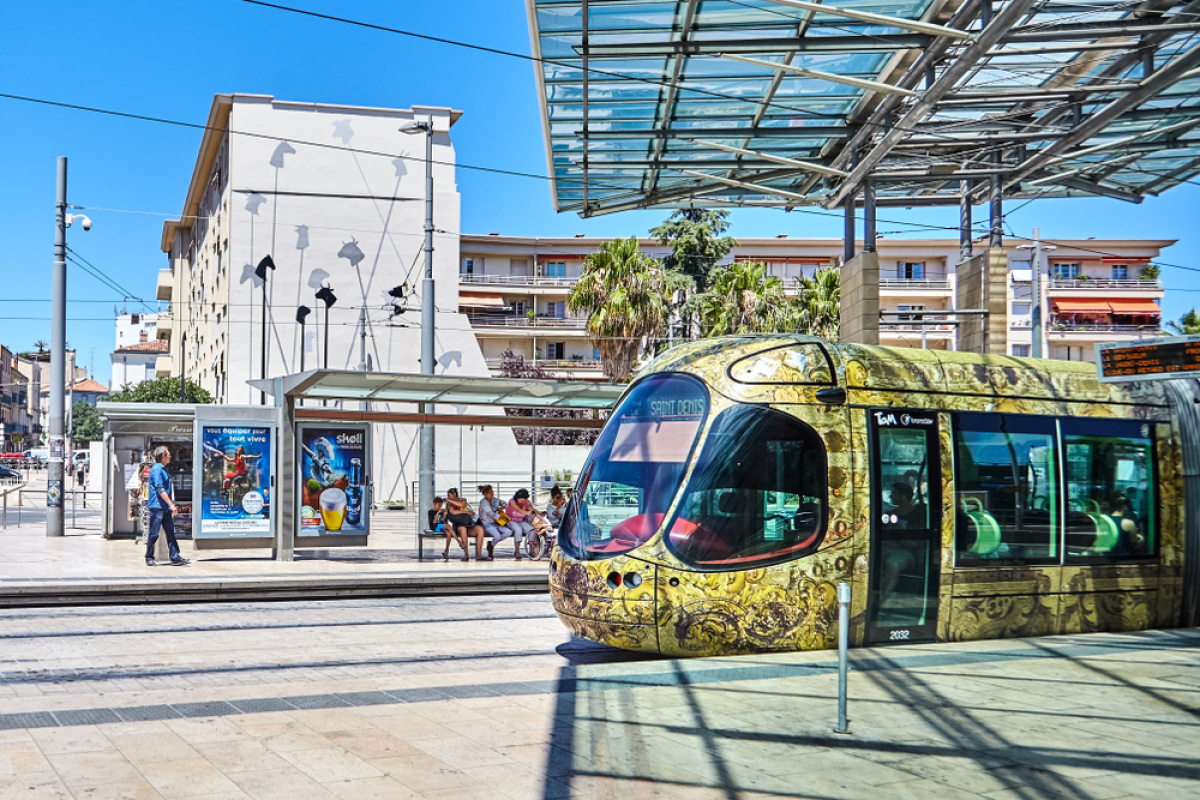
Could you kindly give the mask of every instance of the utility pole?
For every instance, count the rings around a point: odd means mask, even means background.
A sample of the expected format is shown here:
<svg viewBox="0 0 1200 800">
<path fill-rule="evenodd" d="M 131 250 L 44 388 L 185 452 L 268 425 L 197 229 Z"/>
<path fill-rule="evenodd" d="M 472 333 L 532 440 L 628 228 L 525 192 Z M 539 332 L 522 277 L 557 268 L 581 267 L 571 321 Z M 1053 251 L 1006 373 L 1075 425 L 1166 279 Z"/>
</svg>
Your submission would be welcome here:
<svg viewBox="0 0 1200 800">
<path fill-rule="evenodd" d="M 421 375 L 435 375 L 435 284 L 433 276 L 433 200 L 434 184 L 432 171 L 433 137 L 433 118 L 431 114 L 427 121 L 409 123 L 401 128 L 404 133 L 413 134 L 423 131 L 426 135 L 426 160 L 424 245 L 425 275 L 422 284 L 421 365 Z M 422 424 L 419 435 L 419 454 L 418 521 L 424 519 L 431 508 L 434 494 L 435 470 L 435 431 L 432 425 Z M 422 403 L 418 405 L 421 414 L 427 413 L 426 405 Z"/>
<path fill-rule="evenodd" d="M 1031 344 L 1031 357 L 1036 358 L 1044 358 L 1043 347 L 1043 337 L 1044 321 L 1042 309 L 1043 299 L 1042 282 L 1042 248 L 1040 238 L 1040 228 L 1035 228 L 1034 232 L 1032 273 Z"/>
<path fill-rule="evenodd" d="M 46 537 L 60 537 L 64 535 L 64 510 L 62 503 L 64 468 L 64 430 L 66 311 L 66 260 L 67 157 L 59 157 L 57 163 L 56 219 L 52 297 L 51 358 L 49 428 L 49 451 L 46 526 Z"/>
</svg>

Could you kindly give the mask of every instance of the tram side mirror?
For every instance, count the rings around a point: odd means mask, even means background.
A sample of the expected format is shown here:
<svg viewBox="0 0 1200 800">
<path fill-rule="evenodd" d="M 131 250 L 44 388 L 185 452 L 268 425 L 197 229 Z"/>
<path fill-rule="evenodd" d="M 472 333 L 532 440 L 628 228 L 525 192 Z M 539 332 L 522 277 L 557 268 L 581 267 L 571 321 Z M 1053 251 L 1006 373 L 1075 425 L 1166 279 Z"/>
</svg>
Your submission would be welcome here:
<svg viewBox="0 0 1200 800">
<path fill-rule="evenodd" d="M 817 391 L 815 396 L 818 401 L 829 404 L 844 404 L 847 400 L 847 393 L 845 387 L 829 387 Z"/>
</svg>

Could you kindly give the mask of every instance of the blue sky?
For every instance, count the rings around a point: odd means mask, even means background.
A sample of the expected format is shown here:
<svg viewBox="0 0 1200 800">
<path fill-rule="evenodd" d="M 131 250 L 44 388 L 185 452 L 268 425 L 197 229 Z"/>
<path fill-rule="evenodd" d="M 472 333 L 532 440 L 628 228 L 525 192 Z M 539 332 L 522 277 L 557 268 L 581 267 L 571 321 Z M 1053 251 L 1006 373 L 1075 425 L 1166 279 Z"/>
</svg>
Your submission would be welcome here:
<svg viewBox="0 0 1200 800">
<path fill-rule="evenodd" d="M 118 3 L 69 4 L 6 3 L 2 16 L 8 36 L 0 56 L 0 92 L 203 124 L 215 92 L 267 93 L 281 99 L 374 106 L 449 105 L 466 112 L 453 131 L 459 162 L 544 174 L 546 164 L 531 62 L 302 17 L 231 0 L 186 3 L 169 0 L 124 0 Z M 93 230 L 70 229 L 70 246 L 135 295 L 152 299 L 156 272 L 167 263 L 159 248 L 162 219 L 180 212 L 201 136 L 197 130 L 0 99 L 0 339 L 11 348 L 24 349 L 40 338 L 49 341 L 55 163 L 60 154 L 70 158 L 70 202 L 89 207 Z M 1163 262 L 1200 268 L 1197 227 L 1200 187 L 1187 185 L 1137 206 L 1112 200 L 1037 201 L 1008 216 L 1009 226 L 1020 236 L 1040 227 L 1043 238 L 1173 238 L 1180 242 L 1163 253 Z M 636 212 L 587 220 L 553 211 L 547 182 L 459 169 L 463 231 L 523 235 L 642 235 L 668 212 Z M 448 3 L 303 0 L 304 8 L 523 53 L 531 50 L 524 3 L 511 0 Z M 118 293 L 70 265 L 68 341 L 79 350 L 79 360 L 107 384 L 113 339 L 112 306 L 122 304 Z M 835 216 L 758 209 L 732 213 L 734 236 L 840 236 L 841 221 Z M 1200 273 L 1164 268 L 1166 317 L 1176 318 L 1200 301 Z M 957 209 L 881 211 L 880 230 L 890 231 L 902 224 L 956 225 Z"/>
</svg>

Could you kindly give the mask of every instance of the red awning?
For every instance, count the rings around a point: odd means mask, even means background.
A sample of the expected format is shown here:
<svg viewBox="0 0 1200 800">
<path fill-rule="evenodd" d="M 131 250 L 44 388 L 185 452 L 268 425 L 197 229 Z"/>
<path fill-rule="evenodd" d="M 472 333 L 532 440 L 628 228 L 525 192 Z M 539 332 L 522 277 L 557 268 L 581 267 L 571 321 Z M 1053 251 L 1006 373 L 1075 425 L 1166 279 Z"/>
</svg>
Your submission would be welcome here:
<svg viewBox="0 0 1200 800">
<path fill-rule="evenodd" d="M 1161 314 L 1161 309 L 1156 303 L 1149 299 L 1139 298 L 1109 298 L 1107 302 L 1113 313 L 1122 314 L 1141 314 L 1157 316 Z"/>
<path fill-rule="evenodd" d="M 1111 313 L 1112 310 L 1108 301 L 1100 299 L 1068 299 L 1052 298 L 1051 307 L 1054 312 L 1070 314 L 1081 313 L 1101 313 L 1106 314 Z"/>
<path fill-rule="evenodd" d="M 460 291 L 459 300 L 459 306 L 487 308 L 503 308 L 505 305 L 501 294 L 476 292 Z"/>
</svg>

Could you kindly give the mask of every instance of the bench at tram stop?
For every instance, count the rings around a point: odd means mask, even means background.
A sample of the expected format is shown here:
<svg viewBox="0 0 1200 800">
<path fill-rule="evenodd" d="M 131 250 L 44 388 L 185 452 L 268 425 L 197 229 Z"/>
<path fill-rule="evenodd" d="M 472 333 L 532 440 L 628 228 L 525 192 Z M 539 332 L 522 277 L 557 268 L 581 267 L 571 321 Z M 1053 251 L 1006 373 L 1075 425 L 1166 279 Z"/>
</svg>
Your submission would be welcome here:
<svg viewBox="0 0 1200 800">
<path fill-rule="evenodd" d="M 428 538 L 434 538 L 440 540 L 445 540 L 445 532 L 435 531 L 431 529 L 421 529 L 418 533 L 418 560 L 423 561 L 423 548 L 424 540 Z M 485 540 L 491 540 L 491 534 L 485 531 L 484 536 Z"/>
</svg>

